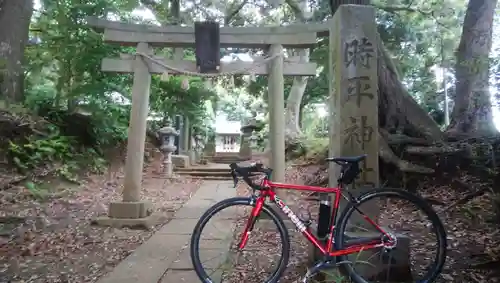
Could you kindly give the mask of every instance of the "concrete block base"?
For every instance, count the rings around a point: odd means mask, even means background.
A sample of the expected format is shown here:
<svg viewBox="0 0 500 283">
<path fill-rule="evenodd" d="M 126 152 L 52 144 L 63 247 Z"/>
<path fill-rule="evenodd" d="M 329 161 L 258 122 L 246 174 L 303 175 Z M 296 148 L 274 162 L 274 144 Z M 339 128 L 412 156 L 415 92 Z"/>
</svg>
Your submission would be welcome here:
<svg viewBox="0 0 500 283">
<path fill-rule="evenodd" d="M 395 282 L 414 282 L 411 271 L 410 246 L 410 240 L 406 235 L 396 234 L 397 244 L 392 250 L 374 249 L 350 255 L 348 258 L 352 262 L 356 272 L 368 281 Z M 375 235 L 374 233 L 363 233 L 357 232 L 355 233 L 348 233 L 349 236 L 355 238 L 360 238 L 369 237 Z M 367 260 L 370 264 L 366 263 Z"/>
<path fill-rule="evenodd" d="M 153 228 L 157 224 L 161 223 L 166 218 L 163 216 L 153 214 L 146 217 L 140 218 L 111 218 L 106 216 L 97 218 L 92 221 L 95 225 L 103 226 L 107 226 L 117 228 L 123 228 L 125 227 L 137 229 L 142 229 L 149 230 Z"/>
<path fill-rule="evenodd" d="M 152 208 L 152 204 L 148 202 L 112 202 L 109 206 L 109 212 L 108 214 L 110 218 L 125 219 L 132 219 L 143 218 L 147 217 L 151 215 L 153 210 Z"/>
<path fill-rule="evenodd" d="M 172 163 L 175 167 L 183 168 L 186 168 L 190 166 L 190 160 L 189 156 L 183 155 L 171 155 Z"/>
</svg>

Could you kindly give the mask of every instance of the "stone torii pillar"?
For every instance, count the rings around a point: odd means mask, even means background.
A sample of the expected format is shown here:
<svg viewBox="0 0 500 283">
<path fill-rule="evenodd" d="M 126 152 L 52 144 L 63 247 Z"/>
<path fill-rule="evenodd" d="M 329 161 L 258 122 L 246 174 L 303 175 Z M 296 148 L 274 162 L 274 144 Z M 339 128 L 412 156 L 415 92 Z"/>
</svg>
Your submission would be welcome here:
<svg viewBox="0 0 500 283">
<path fill-rule="evenodd" d="M 144 161 L 144 154 L 146 135 L 147 118 L 148 114 L 151 77 L 148 65 L 141 56 L 136 56 L 133 66 L 134 75 L 132 91 L 132 101 L 130 121 L 128 132 L 127 157 L 125 167 L 125 176 L 123 186 L 123 190 L 122 201 L 109 203 L 108 217 L 103 217 L 96 219 L 97 223 L 102 225 L 119 227 L 126 226 L 142 226 L 148 228 L 152 226 L 155 218 L 152 215 L 152 207 L 150 203 L 141 200 L 140 194 L 142 187 L 142 176 Z M 147 54 L 152 54 L 152 48 L 146 43 L 140 42 L 137 46 L 137 52 L 141 52 Z"/>
<path fill-rule="evenodd" d="M 273 169 L 272 180 L 276 182 L 284 182 L 286 165 L 285 162 L 285 139 L 284 102 L 284 78 L 283 71 L 284 59 L 282 54 L 283 50 L 283 46 L 279 44 L 275 44 L 270 47 L 269 56 L 276 56 L 269 64 L 268 96 L 269 114 L 269 139 L 271 151 L 269 158 L 270 158 L 270 167 Z"/>
</svg>

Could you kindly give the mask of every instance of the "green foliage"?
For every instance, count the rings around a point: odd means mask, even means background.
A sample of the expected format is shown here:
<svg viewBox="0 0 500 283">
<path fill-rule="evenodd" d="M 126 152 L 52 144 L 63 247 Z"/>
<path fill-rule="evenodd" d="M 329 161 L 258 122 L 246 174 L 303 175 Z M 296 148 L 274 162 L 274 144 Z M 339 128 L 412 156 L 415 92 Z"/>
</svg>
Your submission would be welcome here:
<svg viewBox="0 0 500 283">
<path fill-rule="evenodd" d="M 28 181 L 24 183 L 24 186 L 29 193 L 35 198 L 41 200 L 42 200 L 47 196 L 47 192 L 40 187 L 37 183 L 30 181 Z"/>
<path fill-rule="evenodd" d="M 199 132 L 203 132 L 211 121 L 206 108 L 206 100 L 215 100 L 216 94 L 212 91 L 205 88 L 205 83 L 202 79 L 194 77 L 189 79 L 189 89 L 185 90 L 182 86 L 182 81 L 186 78 L 180 77 L 171 77 L 166 81 L 162 81 L 157 77 L 153 77 L 150 103 L 152 110 L 156 112 L 163 117 L 172 117 L 177 114 L 185 115 L 189 118 L 192 124 L 197 126 Z"/>
<path fill-rule="evenodd" d="M 56 161 L 69 159 L 73 157 L 73 153 L 72 152 L 74 141 L 67 137 L 55 134 L 43 139 L 39 139 L 32 136 L 27 142 L 21 145 L 10 142 L 9 150 L 9 154 L 14 163 L 19 169 L 24 171 L 35 168 L 42 165 Z"/>
<path fill-rule="evenodd" d="M 90 156 L 97 156 L 107 149 L 122 143 L 127 137 L 130 110 L 132 75 L 103 73 L 99 70 L 102 59 L 106 57 L 116 57 L 120 53 L 134 53 L 134 48 L 117 46 L 103 42 L 101 35 L 85 25 L 87 15 L 103 18 L 113 16 L 123 21 L 142 22 L 130 12 L 140 6 L 150 9 L 160 23 L 166 23 L 170 15 L 168 1 L 112 0 L 41 0 L 42 10 L 34 13 L 30 35 L 40 40 L 40 44 L 30 46 L 26 49 L 25 84 L 26 89 L 25 106 L 29 111 L 43 117 L 52 123 L 50 136 L 40 139 L 33 136 L 24 142 L 12 142 L 9 151 L 20 170 L 28 170 L 50 160 L 66 163 Z M 453 64 L 453 49 L 457 44 L 465 8 L 465 0 L 442 1 L 438 0 L 373 0 L 377 10 L 378 29 L 384 43 L 394 57 L 404 82 L 414 97 L 431 113 L 439 113 L 442 97 L 430 67 L 441 64 L 441 52 L 446 63 Z M 158 76 L 153 76 L 150 99 L 150 113 L 154 118 L 149 125 L 152 130 L 164 126 L 166 121 L 178 114 L 188 116 L 196 134 L 212 136 L 213 113 L 225 112 L 230 120 L 243 120 L 249 117 L 252 110 L 266 116 L 267 78 L 259 75 L 254 82 L 249 82 L 245 76 L 237 76 L 231 82 L 226 78 L 219 79 L 217 88 L 208 90 L 203 79 L 189 77 L 190 87 L 187 91 L 181 87 L 183 78 L 173 76 L 167 81 L 161 81 Z M 318 117 L 312 104 L 320 103 L 324 104 L 328 95 L 328 40 L 322 38 L 310 54 L 310 60 L 319 64 L 318 75 L 308 80 L 302 103 L 302 128 L 307 139 L 301 142 L 305 154 L 320 152 L 325 145 L 320 143 L 328 126 L 328 118 Z M 181 18 L 219 17 L 217 9 L 221 10 L 221 3 L 213 3 L 204 7 L 183 8 Z M 250 9 L 244 9 L 227 23 L 233 25 L 256 25 L 272 20 L 265 15 L 261 23 Z M 329 1 L 309 1 L 315 11 L 311 21 L 322 22 L 329 16 Z M 283 23 L 298 21 L 288 5 L 282 5 Z M 285 99 L 289 94 L 294 78 L 285 77 Z M 267 126 L 261 132 L 260 146 L 264 146 L 268 131 Z M 171 50 L 156 49 L 157 54 L 171 55 Z M 76 171 L 78 166 L 68 165 L 62 172 Z M 185 58 L 194 59 L 193 51 L 185 49 Z M 231 10 L 237 6 L 236 2 L 222 6 Z M 269 12 L 270 8 L 266 3 L 260 12 Z M 75 125 L 77 116 L 81 121 Z M 123 101 L 117 101 L 116 97 L 121 97 Z M 94 153 L 86 152 L 90 147 Z"/>
<path fill-rule="evenodd" d="M 96 32 L 86 25 L 86 17 L 91 16 L 103 18 L 111 13 L 125 21 L 138 21 L 130 13 L 139 5 L 139 1 L 121 0 L 65 0 L 61 1 L 41 0 L 42 9 L 33 14 L 30 36 L 39 39 L 39 44 L 29 46 L 25 51 L 26 62 L 25 73 L 25 98 L 24 107 L 28 112 L 45 118 L 49 134 L 28 136 L 23 140 L 11 140 L 6 153 L 16 168 L 25 173 L 41 166 L 51 166 L 57 164 L 55 173 L 71 181 L 76 181 L 75 173 L 81 169 L 99 172 L 103 170 L 106 162 L 101 156 L 106 150 L 120 145 L 126 140 L 130 116 L 132 75 L 104 73 L 100 71 L 102 58 L 117 56 L 121 53 L 132 53 L 136 49 L 103 43 L 102 34 Z M 190 88 L 186 91 L 180 86 L 183 78 L 173 77 L 166 83 L 153 76 L 150 101 L 150 113 L 155 113 L 159 121 L 151 123 L 153 130 L 164 125 L 165 120 L 177 114 L 188 116 L 195 126 L 196 133 L 205 134 L 208 130 L 211 119 L 206 110 L 206 100 L 216 100 L 215 94 L 205 89 L 203 79 L 190 78 Z M 34 183 L 25 186 L 37 195 Z M 193 56 L 192 52 L 186 52 L 186 56 Z"/>
<path fill-rule="evenodd" d="M 94 149 L 81 149 L 78 145 L 77 140 L 71 137 L 61 135 L 57 126 L 52 125 L 48 128 L 53 132 L 46 137 L 42 138 L 35 136 L 30 136 L 24 143 L 15 143 L 10 140 L 7 154 L 10 159 L 18 170 L 25 173 L 33 169 L 40 167 L 50 167 L 56 164 L 62 164 L 56 168 L 56 174 L 65 178 L 71 181 L 76 181 L 74 172 L 80 169 L 84 166 L 91 172 L 102 172 L 104 169 L 105 161 Z"/>
</svg>

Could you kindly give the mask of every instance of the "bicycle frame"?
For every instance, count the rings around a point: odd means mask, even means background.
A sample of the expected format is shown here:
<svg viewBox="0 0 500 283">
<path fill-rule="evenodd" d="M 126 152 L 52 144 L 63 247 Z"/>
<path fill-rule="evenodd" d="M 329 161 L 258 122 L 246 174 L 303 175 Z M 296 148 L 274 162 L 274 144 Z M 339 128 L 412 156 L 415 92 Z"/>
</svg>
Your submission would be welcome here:
<svg viewBox="0 0 500 283">
<path fill-rule="evenodd" d="M 336 219 L 340 201 L 342 195 L 341 191 L 341 187 L 327 188 L 311 186 L 280 183 L 275 183 L 265 179 L 262 182 L 261 186 L 267 190 L 262 190 L 260 195 L 257 197 L 256 202 L 243 232 L 239 246 L 240 250 L 244 248 L 255 223 L 256 219 L 262 211 L 266 198 L 270 198 L 287 216 L 297 228 L 323 255 L 333 257 L 346 255 L 370 249 L 382 247 L 386 245 L 381 238 L 377 240 L 369 240 L 365 243 L 353 245 L 341 250 L 334 250 L 333 241 Z M 308 228 L 299 218 L 275 193 L 274 189 L 296 190 L 335 194 L 331 219 L 332 220 L 329 229 L 329 236 L 326 244 L 321 243 L 319 239 L 310 232 Z M 362 215 L 366 221 L 372 225 L 383 234 L 391 239 L 393 238 L 367 216 L 358 210 Z"/>
</svg>

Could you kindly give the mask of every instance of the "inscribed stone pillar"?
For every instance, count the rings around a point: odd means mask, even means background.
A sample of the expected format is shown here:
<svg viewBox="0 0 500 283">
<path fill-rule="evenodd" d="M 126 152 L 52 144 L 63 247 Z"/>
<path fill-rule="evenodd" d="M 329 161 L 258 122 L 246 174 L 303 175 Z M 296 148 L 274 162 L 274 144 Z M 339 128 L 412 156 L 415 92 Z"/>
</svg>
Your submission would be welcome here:
<svg viewBox="0 0 500 283">
<path fill-rule="evenodd" d="M 273 170 L 272 180 L 276 182 L 284 182 L 285 176 L 285 153 L 284 108 L 284 94 L 283 57 L 282 55 L 283 49 L 282 45 L 277 44 L 271 46 L 269 56 L 279 55 L 270 61 L 269 66 L 268 105 L 269 105 L 269 139 L 271 152 L 270 153 L 270 166 Z"/>
<path fill-rule="evenodd" d="M 330 156 L 340 155 L 345 156 L 368 154 L 367 159 L 360 164 L 363 171 L 356 183 L 358 187 L 362 185 L 379 186 L 378 155 L 378 92 L 376 28 L 374 11 L 373 7 L 357 5 L 341 5 L 330 22 L 330 69 L 331 78 L 330 83 L 330 109 L 331 113 L 330 140 Z M 330 182 L 337 180 L 338 170 L 332 162 L 330 177 Z"/>
<path fill-rule="evenodd" d="M 377 54 L 375 11 L 373 7 L 360 5 L 340 5 L 330 23 L 330 107 L 331 115 L 330 138 L 330 156 L 350 156 L 368 154 L 367 158 L 360 165 L 363 171 L 356 181 L 356 187 L 360 189 L 364 186 L 379 187 L 379 174 L 378 153 L 379 149 L 378 132 L 378 95 Z M 398 235 L 397 259 L 394 266 L 385 265 L 376 259 L 377 264 L 369 260 L 379 251 L 373 250 L 351 255 L 348 259 L 354 262 L 361 261 L 368 261 L 377 267 L 366 264 L 358 264 L 355 271 L 366 279 L 381 273 L 391 277 L 397 272 L 410 275 L 409 246 L 405 238 Z M 379 212 L 378 206 L 374 203 L 370 205 L 363 205 L 360 209 L 373 220 L 377 220 Z M 368 223 L 358 213 L 354 213 L 351 224 L 355 227 L 363 226 L 370 227 L 370 232 L 374 232 Z M 338 177 L 338 167 L 332 163 L 330 167 L 330 183 L 335 182 Z M 358 231 L 352 231 L 351 237 L 361 236 Z M 360 191 L 352 193 L 356 195 Z"/>
</svg>

